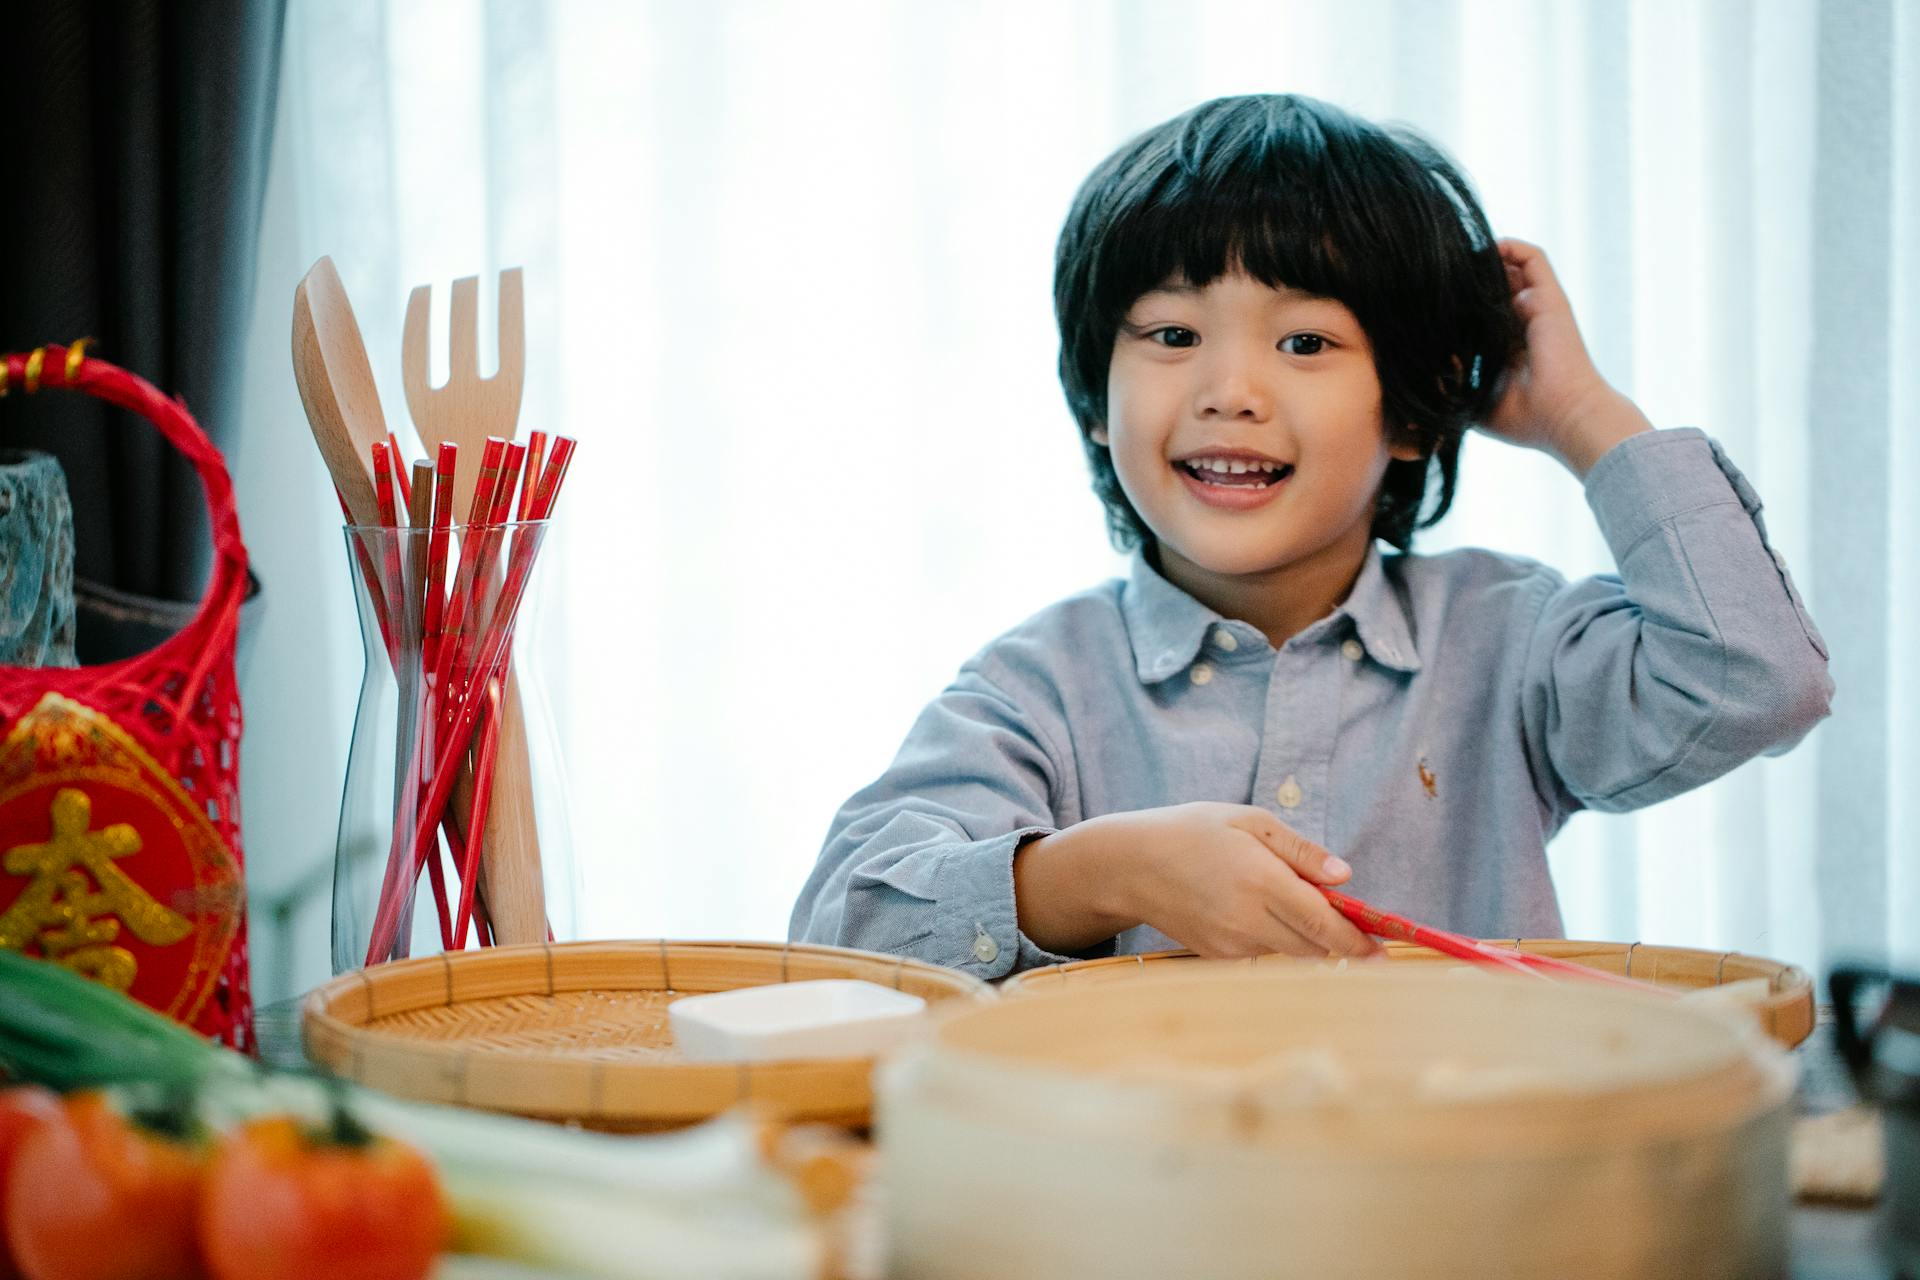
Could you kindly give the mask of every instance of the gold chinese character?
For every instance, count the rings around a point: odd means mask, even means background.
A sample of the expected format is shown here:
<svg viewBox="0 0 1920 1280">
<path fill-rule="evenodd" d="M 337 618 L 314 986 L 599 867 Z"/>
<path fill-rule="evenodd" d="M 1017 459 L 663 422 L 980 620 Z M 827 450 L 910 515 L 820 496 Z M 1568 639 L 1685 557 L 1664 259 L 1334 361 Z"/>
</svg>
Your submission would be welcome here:
<svg viewBox="0 0 1920 1280">
<path fill-rule="evenodd" d="M 0 918 L 0 947 L 17 950 L 37 941 L 47 956 L 123 992 L 131 986 L 138 963 L 130 951 L 114 945 L 123 922 L 141 942 L 157 946 L 178 943 L 192 932 L 191 922 L 156 901 L 112 862 L 142 849 L 142 839 L 129 823 L 115 823 L 97 832 L 91 830 L 91 800 L 83 790 L 65 787 L 57 792 L 51 806 L 53 835 L 46 843 L 16 845 L 5 853 L 3 866 L 9 874 L 31 878 L 27 887 Z"/>
</svg>

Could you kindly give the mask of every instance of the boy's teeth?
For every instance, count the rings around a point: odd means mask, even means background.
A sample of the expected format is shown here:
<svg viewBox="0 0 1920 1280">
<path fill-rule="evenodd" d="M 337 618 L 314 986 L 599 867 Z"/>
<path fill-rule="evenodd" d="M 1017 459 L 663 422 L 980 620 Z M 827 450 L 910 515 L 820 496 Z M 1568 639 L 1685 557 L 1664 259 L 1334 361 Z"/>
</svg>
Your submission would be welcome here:
<svg viewBox="0 0 1920 1280">
<path fill-rule="evenodd" d="M 1257 460 L 1200 457 L 1189 459 L 1180 464 L 1197 476 L 1209 477 L 1209 483 L 1234 483 L 1260 485 L 1276 482 L 1291 472 L 1292 468 L 1288 464 Z M 1215 481 L 1210 477 L 1247 476 L 1247 481 Z"/>
<path fill-rule="evenodd" d="M 1282 465 L 1267 461 L 1251 461 L 1239 459 L 1211 458 L 1190 459 L 1187 465 L 1192 467 L 1224 474 L 1241 474 L 1251 471 L 1259 471 L 1272 472 Z"/>
<path fill-rule="evenodd" d="M 1216 458 L 1196 458 L 1188 461 L 1187 465 L 1198 470 L 1207 470 L 1222 474 L 1243 474 L 1251 471 L 1272 472 L 1284 465 L 1268 461 Z"/>
</svg>

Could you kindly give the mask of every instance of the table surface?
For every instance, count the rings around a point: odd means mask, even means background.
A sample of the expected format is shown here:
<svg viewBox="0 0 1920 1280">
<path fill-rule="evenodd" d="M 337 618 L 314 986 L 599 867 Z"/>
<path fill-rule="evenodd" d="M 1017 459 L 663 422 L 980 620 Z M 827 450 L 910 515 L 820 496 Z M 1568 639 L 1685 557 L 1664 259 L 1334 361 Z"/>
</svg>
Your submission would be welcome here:
<svg viewBox="0 0 1920 1280">
<path fill-rule="evenodd" d="M 1791 1213 L 1789 1280 L 1896 1280 L 1894 1272 L 1881 1258 L 1877 1213 L 1867 1208 L 1796 1203 Z M 1802 1069 L 1796 1100 L 1796 1112 L 1802 1115 L 1820 1114 L 1852 1106 L 1858 1100 L 1832 1043 L 1831 1024 L 1823 1008 L 1812 1035 L 1793 1052 Z M 256 1011 L 256 1031 L 263 1060 L 275 1065 L 306 1066 L 299 1035 L 299 999 L 263 1006 Z"/>
</svg>

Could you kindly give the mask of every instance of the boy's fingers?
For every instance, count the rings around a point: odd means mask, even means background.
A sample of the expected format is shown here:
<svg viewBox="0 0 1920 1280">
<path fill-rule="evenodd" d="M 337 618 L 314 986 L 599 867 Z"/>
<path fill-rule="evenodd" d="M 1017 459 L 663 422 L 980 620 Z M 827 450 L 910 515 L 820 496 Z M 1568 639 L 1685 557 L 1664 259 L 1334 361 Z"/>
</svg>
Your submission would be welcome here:
<svg viewBox="0 0 1920 1280">
<path fill-rule="evenodd" d="M 1543 256 L 1544 251 L 1536 244 L 1514 237 L 1502 237 L 1495 242 L 1502 258 L 1515 263 L 1523 263 L 1532 258 Z"/>
<path fill-rule="evenodd" d="M 1336 956 L 1363 957 L 1374 954 L 1377 948 L 1375 942 L 1333 908 L 1317 891 L 1297 881 L 1283 889 L 1284 905 L 1278 909 L 1270 904 L 1267 911 L 1280 923 L 1298 935 L 1308 944 L 1309 954 Z"/>
<path fill-rule="evenodd" d="M 1299 877 L 1323 884 L 1338 884 L 1349 878 L 1352 870 L 1345 862 L 1287 827 L 1262 815 L 1240 828 L 1257 838 L 1284 861 Z"/>
<path fill-rule="evenodd" d="M 1516 240 L 1502 240 L 1500 244 L 1503 262 L 1507 269 L 1509 288 L 1515 288 L 1515 272 L 1519 271 L 1521 288 L 1537 291 L 1559 291 L 1558 279 L 1545 252 L 1537 246 Z"/>
</svg>

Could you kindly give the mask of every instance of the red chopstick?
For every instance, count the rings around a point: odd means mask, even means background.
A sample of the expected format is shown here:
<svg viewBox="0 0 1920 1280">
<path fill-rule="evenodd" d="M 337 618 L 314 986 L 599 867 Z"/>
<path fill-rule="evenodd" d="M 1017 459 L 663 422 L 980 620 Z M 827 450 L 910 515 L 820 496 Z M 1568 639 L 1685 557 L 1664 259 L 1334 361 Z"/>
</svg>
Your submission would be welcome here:
<svg viewBox="0 0 1920 1280">
<path fill-rule="evenodd" d="M 472 912 L 479 860 L 483 855 L 485 826 L 490 808 L 492 778 L 497 760 L 501 721 L 511 673 L 510 648 L 499 674 L 488 679 L 488 704 L 482 710 L 479 747 L 475 754 L 475 784 L 470 799 L 465 825 L 469 835 L 468 851 L 463 859 L 462 888 L 454 929 L 454 949 L 465 947 L 466 927 Z M 530 510 L 541 471 L 547 438 L 544 432 L 534 431 L 525 447 L 510 444 L 504 464 L 507 480 L 501 485 L 494 509 L 496 523 L 507 519 L 509 501 L 514 501 L 513 518 L 524 523 Z M 481 570 L 485 583 L 494 583 L 493 559 L 497 558 L 497 545 L 490 547 Z M 490 530 L 490 538 L 500 536 Z"/>
<path fill-rule="evenodd" d="M 398 484 L 401 506 L 411 509 L 411 487 L 406 464 L 395 434 L 389 430 L 387 434 L 387 443 L 390 457 Z"/>
<path fill-rule="evenodd" d="M 508 442 L 498 437 L 489 437 L 483 449 L 479 478 L 472 495 L 466 526 L 460 538 L 459 560 L 451 597 L 445 613 L 445 625 L 437 656 L 435 683 L 441 694 L 443 713 L 451 715 L 454 690 L 450 685 L 454 662 L 464 647 L 463 633 L 476 580 L 475 571 L 484 537 L 483 526 L 487 523 L 502 476 L 501 467 Z"/>
<path fill-rule="evenodd" d="M 484 725 L 480 731 L 480 744 L 476 754 L 473 786 L 466 819 L 468 838 L 463 864 L 461 889 L 453 931 L 453 950 L 464 949 L 467 925 L 471 916 L 478 877 L 478 863 L 482 854 L 502 717 L 502 681 L 498 678 L 489 681 L 487 704 L 483 709 Z"/>
<path fill-rule="evenodd" d="M 370 447 L 378 518 L 385 529 L 397 531 L 399 523 L 395 499 L 395 477 L 402 470 L 388 441 L 374 441 Z M 406 588 L 396 532 L 385 545 L 381 559 L 386 572 L 384 588 L 397 638 L 404 638 Z M 391 903 L 397 914 L 399 908 L 401 859 L 397 850 L 390 850 L 381 893 L 383 909 Z M 416 793 L 421 753 L 416 749 L 409 760 L 405 794 Z M 443 938 L 451 937 L 451 922 L 448 918 L 443 885 L 436 885 L 436 905 L 441 917 Z M 405 879 L 405 894 L 410 900 L 420 868 L 416 866 L 412 875 Z M 398 676 L 400 659 L 399 646 L 395 644 L 392 654 Z M 424 740 L 426 729 L 423 717 L 421 735 Z M 389 951 L 397 939 L 389 938 Z"/>
<path fill-rule="evenodd" d="M 381 560 L 385 576 L 381 584 L 387 618 L 394 630 L 396 640 L 404 640 L 406 594 L 397 538 L 387 540 Z M 377 512 L 381 525 L 390 530 L 396 529 L 400 523 L 395 498 L 394 478 L 396 466 L 385 442 L 375 441 L 371 447 Z"/>
<path fill-rule="evenodd" d="M 1456 958 L 1545 979 L 1556 975 L 1667 995 L 1672 994 L 1655 985 L 1561 959 L 1488 944 L 1480 940 L 1423 925 L 1324 886 L 1320 890 L 1337 909 L 1363 931 L 1378 937 L 1420 945 Z"/>
<path fill-rule="evenodd" d="M 412 464 L 413 481 L 401 487 L 408 509 L 405 569 L 408 577 L 406 630 L 409 638 L 417 641 L 411 648 L 411 657 L 419 659 L 424 673 L 424 603 L 427 587 L 433 495 L 433 465 L 423 460 Z M 445 877 L 437 851 L 428 860 L 429 880 L 444 949 L 452 950 L 453 933 Z M 409 748 L 417 754 L 431 729 L 431 700 L 422 688 L 416 697 L 414 741 Z M 404 479 L 407 471 L 403 468 L 397 473 Z"/>
<path fill-rule="evenodd" d="M 486 705 L 482 707 L 478 749 L 474 753 L 474 780 L 464 826 L 467 842 L 462 865 L 462 891 L 453 933 L 454 949 L 463 949 L 479 863 L 484 854 L 485 823 L 490 803 L 492 776 L 496 761 L 505 674 L 486 677 Z M 493 612 L 498 602 L 494 565 L 503 533 L 502 525 L 510 514 L 516 488 L 521 487 L 521 469 L 528 447 L 515 442 L 507 444 L 502 464 L 502 478 L 497 487 L 473 573 L 475 600 L 479 602 L 476 614 L 489 628 L 499 623 Z M 464 658 L 456 656 L 455 670 L 465 673 Z M 471 651 L 472 641 L 462 638 L 462 648 Z"/>
<path fill-rule="evenodd" d="M 545 432 L 537 430 L 530 433 L 523 475 L 515 517 L 519 521 L 526 521 L 530 510 L 533 493 L 542 469 L 548 438 Z"/>
</svg>

